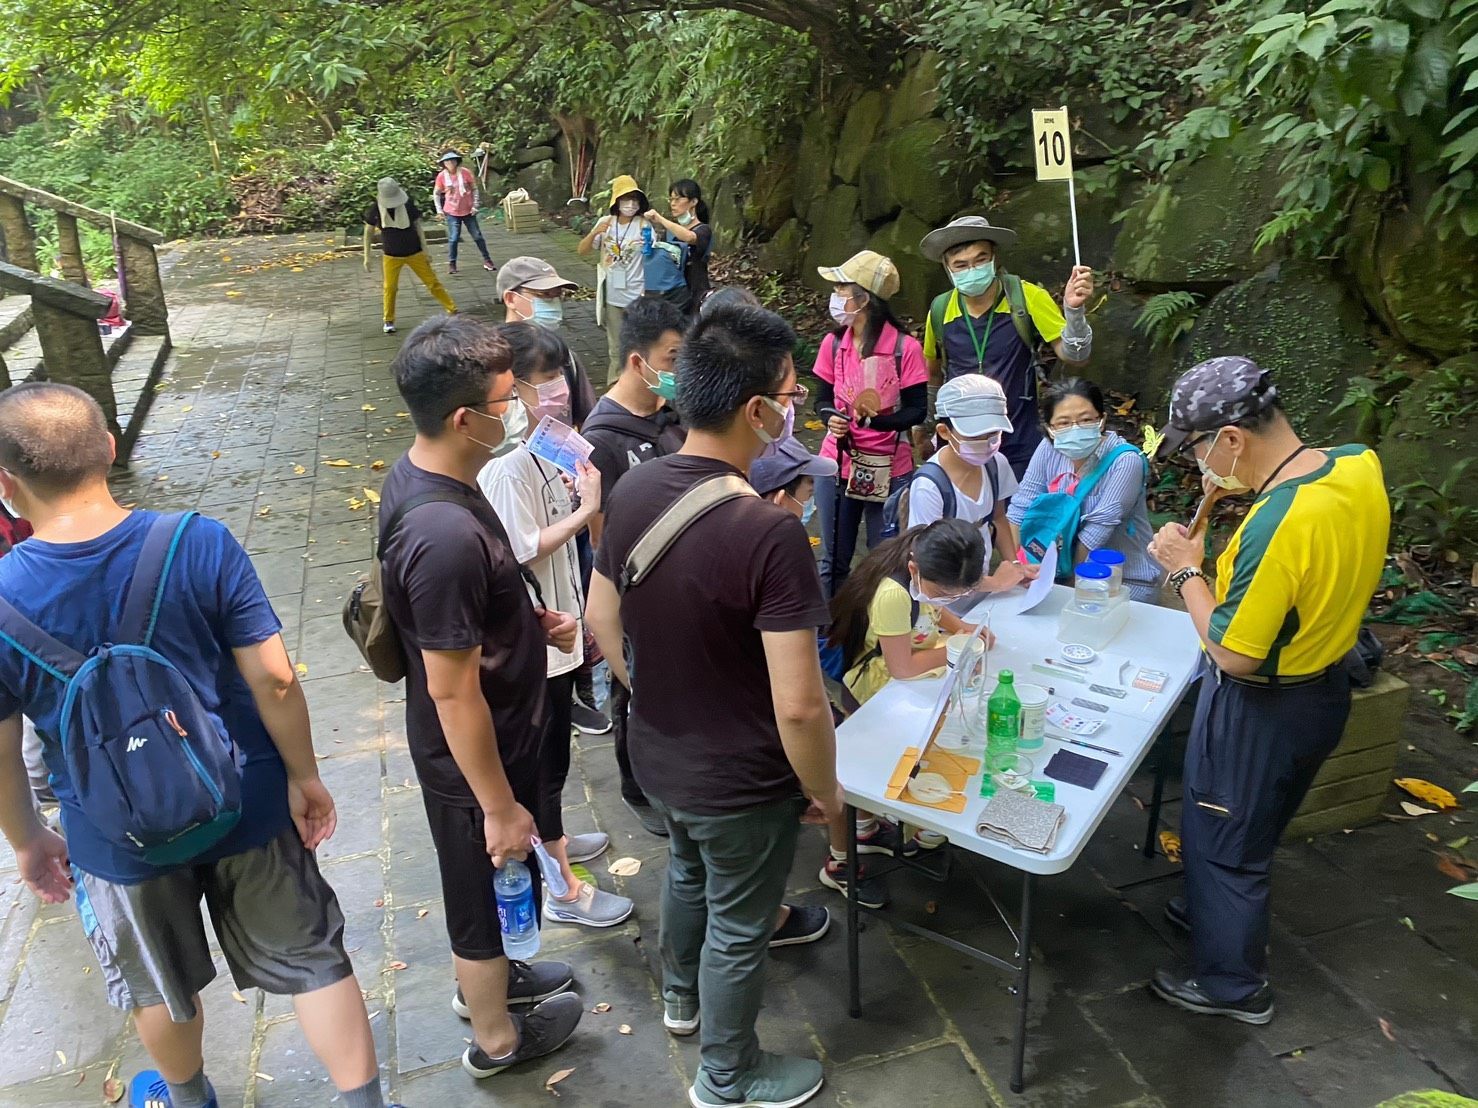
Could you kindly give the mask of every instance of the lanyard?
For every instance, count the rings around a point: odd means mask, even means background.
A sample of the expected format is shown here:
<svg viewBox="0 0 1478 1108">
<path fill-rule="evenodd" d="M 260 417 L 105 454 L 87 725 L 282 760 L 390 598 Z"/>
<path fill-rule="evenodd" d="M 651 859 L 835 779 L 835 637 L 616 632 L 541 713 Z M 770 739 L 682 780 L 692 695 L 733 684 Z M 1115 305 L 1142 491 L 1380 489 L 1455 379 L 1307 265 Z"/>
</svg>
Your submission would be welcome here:
<svg viewBox="0 0 1478 1108">
<path fill-rule="evenodd" d="M 1254 499 L 1260 498 L 1284 468 L 1303 452 L 1308 449 L 1306 445 L 1301 444 L 1277 466 L 1260 488 L 1258 489 Z"/>
<path fill-rule="evenodd" d="M 988 309 L 984 337 L 978 339 L 972 317 L 962 297 L 960 306 L 967 325 L 967 329 L 977 356 L 977 371 L 983 373 L 984 356 L 987 348 L 995 315 L 1000 304 L 1000 294 Z"/>
</svg>

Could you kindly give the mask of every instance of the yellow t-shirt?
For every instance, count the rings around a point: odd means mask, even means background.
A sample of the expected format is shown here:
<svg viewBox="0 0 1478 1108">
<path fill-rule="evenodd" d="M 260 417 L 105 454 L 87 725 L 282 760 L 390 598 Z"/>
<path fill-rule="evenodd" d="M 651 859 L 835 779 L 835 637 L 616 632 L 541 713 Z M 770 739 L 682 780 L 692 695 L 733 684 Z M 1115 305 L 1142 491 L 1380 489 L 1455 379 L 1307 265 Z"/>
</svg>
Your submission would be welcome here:
<svg viewBox="0 0 1478 1108">
<path fill-rule="evenodd" d="M 1256 672 L 1261 675 L 1295 676 L 1316 673 L 1340 660 L 1353 647 L 1361 622 L 1380 579 L 1390 531 L 1390 508 L 1376 452 L 1358 443 L 1327 449 L 1328 462 L 1309 475 L 1282 483 L 1257 499 L 1217 563 L 1216 606 L 1210 620 L 1209 639 L 1230 650 L 1265 661 Z"/>
<path fill-rule="evenodd" d="M 1039 336 L 1048 343 L 1054 342 L 1060 337 L 1065 325 L 1064 316 L 1052 294 L 1036 284 L 1022 280 L 1023 295 L 1028 313 Z M 935 333 L 933 315 L 931 311 L 926 317 L 925 332 L 922 345 L 925 358 L 934 361 L 941 356 L 941 336 Z M 963 297 L 955 291 L 947 300 L 942 320 L 946 332 L 954 322 L 963 318 Z M 1011 306 L 1003 294 L 999 299 L 995 309 L 996 313 L 1009 315 Z M 1009 322 L 997 319 L 995 325 L 1009 324 Z"/>
<path fill-rule="evenodd" d="M 891 578 L 885 578 L 875 594 L 868 611 L 868 629 L 865 636 L 863 660 L 845 675 L 845 683 L 859 703 L 865 703 L 891 679 L 886 662 L 879 651 L 878 636 L 910 635 L 913 649 L 926 649 L 939 645 L 938 612 L 931 604 L 920 604 L 917 622 L 912 619 L 913 602 L 907 589 Z"/>
</svg>

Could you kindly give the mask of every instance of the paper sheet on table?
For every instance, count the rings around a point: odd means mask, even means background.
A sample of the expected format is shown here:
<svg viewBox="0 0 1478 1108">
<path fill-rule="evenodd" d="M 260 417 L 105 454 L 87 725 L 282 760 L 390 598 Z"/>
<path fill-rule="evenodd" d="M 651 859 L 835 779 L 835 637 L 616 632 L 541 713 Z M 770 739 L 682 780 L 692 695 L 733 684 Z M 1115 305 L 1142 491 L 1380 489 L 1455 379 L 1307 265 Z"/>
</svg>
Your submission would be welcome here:
<svg viewBox="0 0 1478 1108">
<path fill-rule="evenodd" d="M 1057 548 L 1055 543 L 1048 546 L 1041 561 L 1037 578 L 1031 582 L 1016 609 L 1016 614 L 1026 613 L 1036 607 L 1049 595 L 1056 576 L 1057 560 Z"/>
<path fill-rule="evenodd" d="M 553 464 L 572 475 L 576 474 L 576 462 L 588 462 L 594 447 L 572 428 L 549 416 L 544 416 L 527 443 L 530 453 Z"/>
<path fill-rule="evenodd" d="M 884 793 L 888 799 L 956 813 L 964 812 L 967 800 L 965 793 L 970 779 L 981 770 L 982 762 L 977 758 L 940 749 L 936 746 L 927 749 L 922 755 L 917 747 L 908 747 L 895 767 Z M 916 771 L 940 774 L 952 790 L 950 795 L 936 802 L 924 802 L 907 790 L 907 786 Z"/>
</svg>

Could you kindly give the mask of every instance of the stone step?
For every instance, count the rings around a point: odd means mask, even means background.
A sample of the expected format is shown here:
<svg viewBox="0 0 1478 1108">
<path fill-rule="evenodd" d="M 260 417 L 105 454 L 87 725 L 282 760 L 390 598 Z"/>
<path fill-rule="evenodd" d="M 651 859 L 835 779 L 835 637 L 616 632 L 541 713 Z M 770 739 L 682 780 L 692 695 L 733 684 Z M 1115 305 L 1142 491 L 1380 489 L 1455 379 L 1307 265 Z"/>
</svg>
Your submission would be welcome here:
<svg viewBox="0 0 1478 1108">
<path fill-rule="evenodd" d="M 22 295 L 6 295 L 0 302 L 0 353 L 4 352 L 22 335 L 32 327 L 32 311 L 29 297 Z"/>
</svg>

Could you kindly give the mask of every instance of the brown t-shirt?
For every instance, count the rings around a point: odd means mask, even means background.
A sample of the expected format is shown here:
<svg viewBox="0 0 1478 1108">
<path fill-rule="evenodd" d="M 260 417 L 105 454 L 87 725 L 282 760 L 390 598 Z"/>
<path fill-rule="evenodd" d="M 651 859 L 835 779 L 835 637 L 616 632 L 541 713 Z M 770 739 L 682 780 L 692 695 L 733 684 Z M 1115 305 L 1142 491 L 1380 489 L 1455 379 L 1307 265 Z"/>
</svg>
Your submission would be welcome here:
<svg viewBox="0 0 1478 1108">
<path fill-rule="evenodd" d="M 481 646 L 481 687 L 492 713 L 500 758 L 513 785 L 529 779 L 536 770 L 538 746 L 545 708 L 546 638 L 500 521 L 478 489 L 415 466 L 406 454 L 393 465 L 383 485 L 379 518 L 388 522 L 398 505 L 426 492 L 452 492 L 466 497 L 468 506 L 443 502 L 423 503 L 408 513 L 383 549 L 382 574 L 385 603 L 406 650 L 406 726 L 409 749 L 424 791 L 445 802 L 476 807 L 476 799 L 449 750 L 435 706 L 429 695 L 422 649 L 452 651 Z"/>
<path fill-rule="evenodd" d="M 781 746 L 761 633 L 816 629 L 829 622 L 828 610 L 805 528 L 791 512 L 762 500 L 748 497 L 725 503 L 695 522 L 673 545 L 641 584 L 625 592 L 621 609 L 634 685 L 628 726 L 633 769 L 642 790 L 673 808 L 698 814 L 719 814 L 798 797 L 801 789 Z M 606 527 L 598 556 L 598 571 L 615 582 L 628 553 L 652 521 L 698 481 L 737 470 L 722 461 L 678 454 L 655 459 L 628 471 L 606 507 Z"/>
</svg>

